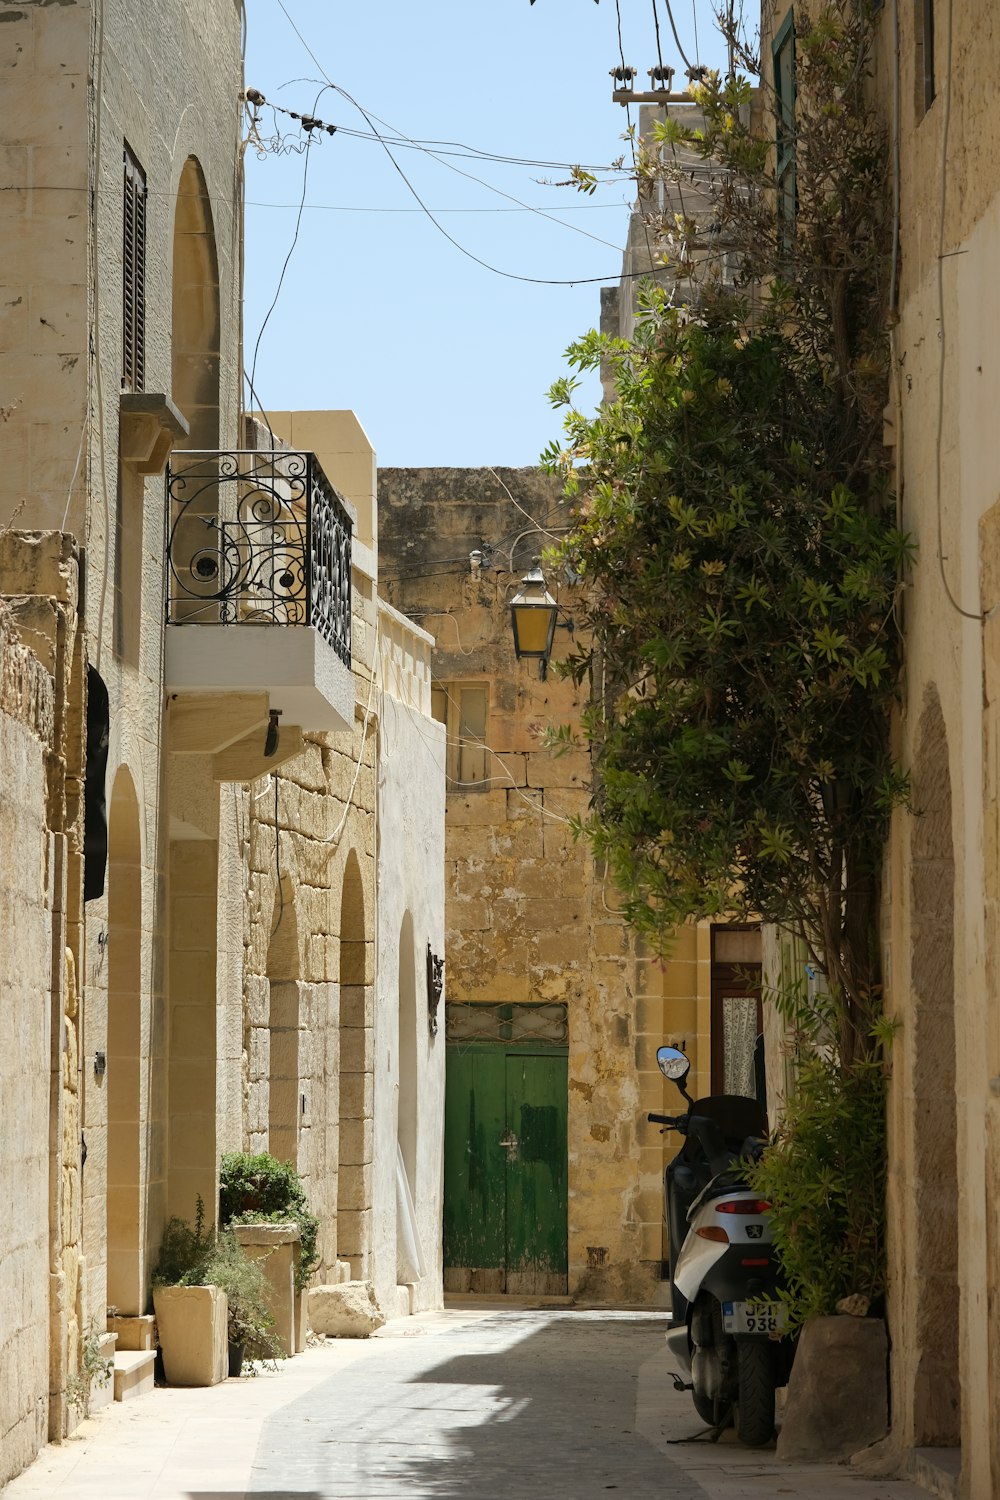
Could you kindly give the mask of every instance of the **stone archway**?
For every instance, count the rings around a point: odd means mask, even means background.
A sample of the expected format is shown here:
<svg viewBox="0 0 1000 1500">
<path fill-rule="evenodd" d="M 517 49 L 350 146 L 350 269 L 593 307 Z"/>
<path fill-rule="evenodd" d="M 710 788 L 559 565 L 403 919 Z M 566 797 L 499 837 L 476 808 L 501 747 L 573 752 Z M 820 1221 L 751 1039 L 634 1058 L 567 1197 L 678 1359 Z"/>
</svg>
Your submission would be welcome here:
<svg viewBox="0 0 1000 1500">
<path fill-rule="evenodd" d="M 129 769 L 122 765 L 116 774 L 110 804 L 108 840 L 108 1003 L 106 1077 L 107 1145 L 107 1303 L 126 1317 L 145 1313 L 146 1281 L 143 1259 L 146 1213 L 143 1191 L 142 1073 L 144 1057 L 142 1014 L 142 866 L 138 799 Z"/>
<path fill-rule="evenodd" d="M 417 1133 L 417 1037 L 416 958 L 413 919 L 407 911 L 400 928 L 398 958 L 398 1064 L 399 1072 L 397 1124 L 397 1136 L 411 1193 L 416 1197 Z"/>
<path fill-rule="evenodd" d="M 221 330 L 218 263 L 210 200 L 202 168 L 193 156 L 186 161 L 178 184 L 174 227 L 172 273 L 172 397 L 189 423 L 189 435 L 179 446 L 190 449 L 213 450 L 219 447 L 220 425 L 219 405 Z"/>
<path fill-rule="evenodd" d="M 947 733 L 937 688 L 928 685 L 918 728 L 912 777 L 914 817 L 911 835 L 911 981 L 913 1024 L 914 1237 L 911 1321 L 915 1345 L 913 1393 L 913 1444 L 946 1447 L 960 1443 L 957 1124 L 954 953 L 955 867 L 952 828 L 952 802 Z"/>
<path fill-rule="evenodd" d="M 374 989 L 371 976 L 364 887 L 357 855 L 352 849 L 347 859 L 342 890 L 340 935 L 339 1128 L 337 1192 L 337 1257 L 350 1262 L 352 1279 L 366 1279 L 370 1271 L 372 1222 L 374 1103 Z"/>
<path fill-rule="evenodd" d="M 167 1161 L 166 1214 L 192 1218 L 199 1195 L 212 1213 L 217 1190 L 219 1121 L 217 966 L 218 962 L 219 789 L 207 762 L 192 756 L 184 774 L 168 777 L 170 842 L 168 854 L 169 934 L 167 973 Z M 200 163 L 190 156 L 180 173 L 175 204 L 172 247 L 171 396 L 189 424 L 189 434 L 175 446 L 186 449 L 218 448 L 220 428 L 220 310 L 218 264 L 209 195 Z M 208 484 L 201 490 L 190 525 L 204 532 L 204 518 L 218 511 L 218 495 Z M 172 556 L 183 557 L 183 541 Z M 198 603 L 188 601 L 193 615 Z"/>
<path fill-rule="evenodd" d="M 269 1042 L 268 1082 L 268 1149 L 273 1156 L 299 1169 L 299 1132 L 301 1121 L 301 1044 L 300 969 L 297 919 L 291 883 L 286 877 L 276 897 L 267 960 L 269 999 L 268 1020 Z"/>
</svg>

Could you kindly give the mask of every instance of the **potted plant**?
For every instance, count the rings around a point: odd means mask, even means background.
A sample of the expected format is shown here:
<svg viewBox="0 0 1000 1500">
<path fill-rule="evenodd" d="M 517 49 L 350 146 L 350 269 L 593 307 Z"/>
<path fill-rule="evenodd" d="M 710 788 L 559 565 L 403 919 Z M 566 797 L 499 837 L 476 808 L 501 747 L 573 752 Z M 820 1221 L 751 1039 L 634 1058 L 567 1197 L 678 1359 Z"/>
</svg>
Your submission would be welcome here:
<svg viewBox="0 0 1000 1500">
<path fill-rule="evenodd" d="M 270 1289 L 263 1262 L 248 1255 L 230 1230 L 221 1230 L 205 1270 L 208 1280 L 224 1292 L 227 1302 L 228 1374 L 236 1377 L 241 1373 L 245 1354 L 270 1366 L 284 1352 L 274 1332 L 274 1320 L 268 1307 Z"/>
<path fill-rule="evenodd" d="M 220 1169 L 220 1224 L 231 1229 L 251 1255 L 266 1262 L 266 1274 L 271 1288 L 268 1306 L 274 1320 L 275 1333 L 284 1352 L 290 1355 L 305 1346 L 301 1295 L 320 1259 L 317 1246 L 319 1219 L 309 1211 L 300 1176 L 293 1166 L 267 1153 L 230 1153 L 222 1157 Z"/>
<path fill-rule="evenodd" d="M 214 1385 L 226 1377 L 227 1366 L 227 1302 L 225 1292 L 209 1282 L 209 1265 L 215 1249 L 215 1233 L 204 1225 L 204 1201 L 198 1196 L 194 1225 L 174 1216 L 165 1227 L 157 1262 L 152 1274 L 154 1308 L 166 1379 L 171 1385 L 198 1386 Z"/>
</svg>

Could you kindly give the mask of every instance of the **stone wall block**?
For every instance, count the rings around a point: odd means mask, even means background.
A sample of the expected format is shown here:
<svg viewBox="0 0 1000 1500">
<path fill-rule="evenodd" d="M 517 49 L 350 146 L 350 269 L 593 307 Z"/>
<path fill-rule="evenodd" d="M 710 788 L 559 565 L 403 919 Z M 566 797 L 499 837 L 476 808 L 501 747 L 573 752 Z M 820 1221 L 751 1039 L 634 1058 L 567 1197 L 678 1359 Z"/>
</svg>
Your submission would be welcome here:
<svg viewBox="0 0 1000 1500">
<path fill-rule="evenodd" d="M 339 1156 L 342 1163 L 349 1166 L 360 1165 L 372 1162 L 374 1155 L 374 1121 L 370 1119 L 343 1119 L 340 1125 L 339 1136 Z"/>
<path fill-rule="evenodd" d="M 585 752 L 571 752 L 557 757 L 550 752 L 538 752 L 527 757 L 527 783 L 529 787 L 547 789 L 569 789 L 589 792 L 592 770 L 590 756 Z"/>
<path fill-rule="evenodd" d="M 342 1120 L 353 1119 L 366 1119 L 372 1117 L 374 1105 L 374 1081 L 371 1073 L 350 1073 L 342 1071 L 340 1079 L 340 1111 Z"/>
<path fill-rule="evenodd" d="M 446 919 L 449 926 L 461 931 L 487 931 L 493 927 L 492 904 L 489 900 L 478 901 L 463 899 L 446 900 Z"/>
<path fill-rule="evenodd" d="M 361 1212 L 372 1204 L 373 1178 L 373 1165 L 369 1162 L 353 1164 L 342 1163 L 339 1171 L 337 1196 L 338 1216 L 342 1212 Z"/>
<path fill-rule="evenodd" d="M 350 1074 L 360 1074 L 365 1071 L 366 1063 L 371 1057 L 374 1043 L 374 1029 L 369 1027 L 346 1027 L 341 1028 L 340 1049 L 340 1067 L 342 1076 Z"/>
<path fill-rule="evenodd" d="M 446 811 L 446 824 L 449 830 L 453 827 L 495 826 L 505 820 L 507 805 L 507 794 L 502 790 L 471 794 L 449 796 Z"/>
</svg>

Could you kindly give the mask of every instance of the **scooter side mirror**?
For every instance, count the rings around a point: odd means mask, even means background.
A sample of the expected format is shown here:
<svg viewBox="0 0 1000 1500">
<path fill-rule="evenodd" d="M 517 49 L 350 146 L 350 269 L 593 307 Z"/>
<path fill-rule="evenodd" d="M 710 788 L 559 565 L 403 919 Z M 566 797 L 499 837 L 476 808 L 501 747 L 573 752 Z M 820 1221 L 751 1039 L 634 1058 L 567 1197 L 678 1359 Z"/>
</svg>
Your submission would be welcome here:
<svg viewBox="0 0 1000 1500">
<path fill-rule="evenodd" d="M 691 1065 L 690 1061 L 682 1050 L 672 1046 L 664 1045 L 657 1049 L 656 1058 L 658 1067 L 663 1076 L 677 1083 L 683 1083 L 689 1073 Z"/>
</svg>

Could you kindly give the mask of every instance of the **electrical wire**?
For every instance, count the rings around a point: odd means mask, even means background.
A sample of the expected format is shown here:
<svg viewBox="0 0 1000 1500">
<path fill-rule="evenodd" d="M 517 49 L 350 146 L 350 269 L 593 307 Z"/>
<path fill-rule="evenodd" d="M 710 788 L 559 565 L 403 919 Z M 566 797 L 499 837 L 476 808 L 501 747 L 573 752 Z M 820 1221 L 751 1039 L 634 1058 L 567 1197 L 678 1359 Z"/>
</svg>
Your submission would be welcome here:
<svg viewBox="0 0 1000 1500">
<path fill-rule="evenodd" d="M 324 203 L 308 202 L 304 205 L 306 210 L 313 211 L 376 214 L 419 214 L 424 211 L 418 207 L 395 206 L 343 205 Z M 433 208 L 434 214 L 512 214 L 526 212 L 540 214 L 546 213 L 540 206 L 523 204 L 515 207 L 475 207 Z M 562 206 L 559 212 L 593 210 L 614 210 L 620 212 L 625 205 L 621 199 L 614 202 L 588 202 Z M 281 203 L 259 200 L 247 200 L 247 207 L 282 210 L 296 209 L 298 205 L 294 203 Z M 553 218 L 556 223 L 563 222 Z M 576 226 L 566 225 L 570 229 Z"/>
<path fill-rule="evenodd" d="M 460 243 L 434 216 L 398 162 L 384 137 L 376 130 L 371 116 L 347 91 L 332 81 L 292 18 L 282 0 L 276 0 L 303 46 L 330 86 L 357 109 L 375 135 L 396 171 L 422 210 L 441 235 L 461 254 L 488 271 L 505 279 L 535 285 L 562 286 L 580 286 L 648 276 L 650 271 L 631 273 L 616 272 L 606 276 L 559 278 L 536 277 L 507 271 L 491 264 Z"/>
<path fill-rule="evenodd" d="M 534 801 L 518 784 L 503 759 L 502 755 L 483 741 L 447 735 L 447 726 L 442 726 L 446 728 L 445 743 L 449 748 L 473 744 L 498 761 L 504 773 L 504 777 L 494 776 L 467 782 L 456 782 L 448 790 L 455 791 L 493 786 L 497 782 L 507 785 L 534 811 L 546 818 L 569 826 L 572 821 L 544 807 L 544 803 Z M 390 697 L 391 702 L 401 702 L 411 720 L 418 735 L 430 745 L 437 745 L 420 727 L 409 704 L 404 700 L 398 700 Z M 460 707 L 440 679 L 434 679 L 434 683 L 456 710 Z M 536 789 L 544 793 L 544 789 Z"/>
<path fill-rule="evenodd" d="M 272 302 L 261 325 L 255 345 L 249 380 L 251 392 L 255 400 L 254 379 L 261 340 L 280 297 L 288 267 L 299 239 L 307 189 L 310 156 L 311 136 L 307 136 L 302 177 L 302 189 L 292 241 L 284 261 Z M 325 84 L 316 96 L 314 111 L 329 86 Z M 272 444 L 275 439 L 271 431 Z"/>
<path fill-rule="evenodd" d="M 576 225 L 569 224 L 543 209 L 529 205 L 522 200 L 478 176 L 462 169 L 447 159 L 448 154 L 434 151 L 424 144 L 405 136 L 397 128 L 370 111 L 370 118 L 392 133 L 392 144 L 412 146 L 451 171 L 526 210 L 594 240 L 616 251 L 617 245 L 592 234 Z M 313 116 L 304 117 L 272 103 L 267 106 L 300 121 L 300 129 L 305 130 L 309 140 L 313 139 L 313 130 L 324 130 L 329 133 L 339 132 L 378 141 L 382 139 L 377 133 L 370 136 L 337 126 L 328 125 Z M 254 97 L 250 102 L 255 108 L 266 102 L 260 91 L 254 91 Z M 352 100 L 355 108 L 362 108 Z"/>
<path fill-rule="evenodd" d="M 626 104 L 626 117 L 628 124 L 628 138 L 632 159 L 637 198 L 641 197 L 634 131 L 632 124 L 630 104 Z M 620 0 L 615 0 L 617 35 L 621 65 L 623 72 L 627 69 L 624 52 Z M 646 274 L 651 274 L 654 268 L 655 260 L 645 214 L 640 211 L 638 201 L 636 210 L 640 213 L 650 270 Z M 620 279 L 624 279 L 627 273 L 623 272 Z"/>
<path fill-rule="evenodd" d="M 619 169 L 613 164 L 590 164 L 518 157 L 511 154 L 488 152 L 461 142 L 412 137 L 393 131 L 392 144 L 400 148 L 421 150 L 437 156 L 457 155 L 460 159 L 480 160 L 501 165 L 523 166 L 534 169 L 570 171 L 575 167 L 591 172 L 612 172 Z M 381 142 L 381 133 L 361 130 L 338 123 L 331 128 L 336 133 L 375 142 Z M 301 115 L 275 104 L 261 93 L 259 97 L 271 107 L 296 119 L 301 119 Z M 315 128 L 331 129 L 326 122 L 311 117 L 315 122 Z M 372 112 L 372 118 L 390 130 L 394 128 Z M 316 82 L 311 79 L 289 80 L 289 82 Z M 279 86 L 279 90 L 288 87 L 287 83 Z M 314 55 L 310 53 L 316 63 L 320 66 Z"/>
<path fill-rule="evenodd" d="M 306 201 L 304 208 L 309 211 L 381 215 L 392 214 L 418 214 L 424 212 L 420 207 L 372 205 L 356 205 Z M 517 207 L 488 206 L 434 207 L 435 214 L 488 214 L 545 213 L 541 205 L 522 204 L 517 200 Z M 620 210 L 628 205 L 620 198 L 613 201 L 600 201 L 588 198 L 585 202 L 560 205 L 560 213 L 599 210 Z M 245 199 L 246 207 L 286 211 L 299 209 L 299 203 Z M 78 185 L 61 185 L 46 184 L 32 187 L 31 192 L 37 194 L 48 192 L 79 193 Z M 177 193 L 146 188 L 146 199 L 159 199 L 173 204 Z M 239 207 L 240 197 L 229 198 L 214 196 L 213 203 L 218 207 Z M 0 193 L 27 193 L 26 188 L 0 183 Z M 95 196 L 111 196 L 117 201 L 118 189 L 94 188 Z"/>
<path fill-rule="evenodd" d="M 671 0 L 664 0 L 665 7 L 675 42 L 680 56 L 686 67 L 690 70 L 693 66 L 686 54 L 681 43 L 671 8 Z"/>
<path fill-rule="evenodd" d="M 377 680 L 380 674 L 380 618 L 376 614 L 369 693 L 363 720 L 359 753 L 352 781 L 341 818 L 333 834 L 318 841 L 337 848 L 350 811 L 364 760 L 365 747 L 367 743 L 368 727 L 372 711 Z"/>
<path fill-rule="evenodd" d="M 654 22 L 656 50 L 658 63 L 662 77 L 663 59 L 661 47 L 660 26 L 657 5 L 657 0 L 652 0 L 652 10 Z"/>
<path fill-rule="evenodd" d="M 945 89 L 941 127 L 941 138 L 937 272 L 937 286 L 939 341 L 938 392 L 936 434 L 936 479 L 938 566 L 946 597 L 957 613 L 967 620 L 982 621 L 982 611 L 970 611 L 962 607 L 952 590 L 945 568 L 943 502 L 943 449 L 946 384 L 947 333 L 945 316 L 944 271 L 946 223 L 946 206 L 949 162 L 948 157 L 953 82 L 952 65 L 954 0 L 948 0 L 948 15 L 945 33 L 946 50 L 944 64 Z"/>
</svg>

